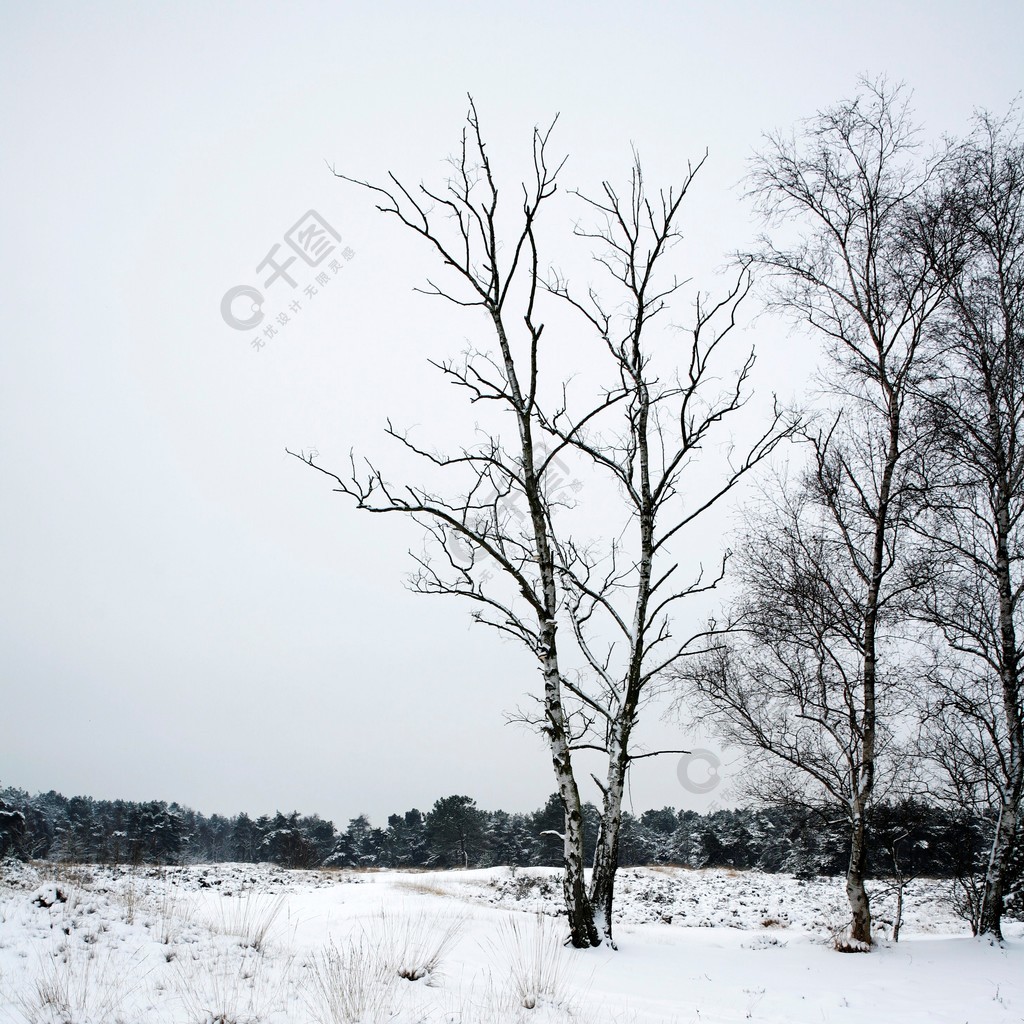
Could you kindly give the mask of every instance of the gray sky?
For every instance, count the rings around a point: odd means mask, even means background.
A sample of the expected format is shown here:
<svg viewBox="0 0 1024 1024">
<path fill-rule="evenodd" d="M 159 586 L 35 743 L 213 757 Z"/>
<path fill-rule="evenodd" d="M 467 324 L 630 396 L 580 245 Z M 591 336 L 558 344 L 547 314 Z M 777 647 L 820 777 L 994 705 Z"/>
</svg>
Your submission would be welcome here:
<svg viewBox="0 0 1024 1024">
<path fill-rule="evenodd" d="M 564 187 L 627 180 L 630 142 L 638 146 L 653 183 L 676 181 L 687 159 L 711 153 L 688 207 L 681 272 L 708 275 L 755 230 L 735 186 L 762 131 L 784 127 L 853 91 L 857 73 L 885 73 L 914 87 L 914 107 L 932 137 L 963 130 L 974 106 L 1003 111 L 1022 86 L 1019 48 L 1024 12 L 1018 3 L 822 3 L 216 4 L 2 4 L 1 132 L 3 337 L 0 346 L 0 677 L 4 710 L 0 783 L 105 797 L 179 800 L 206 812 L 317 811 L 341 824 L 361 811 L 376 819 L 460 791 L 487 807 L 532 810 L 554 789 L 542 743 L 502 718 L 538 680 L 524 654 L 470 623 L 466 608 L 410 594 L 402 587 L 417 529 L 359 513 L 283 451 L 286 444 L 342 459 L 351 445 L 387 464 L 384 416 L 446 436 L 448 392 L 430 378 L 425 360 L 459 353 L 474 325 L 411 291 L 438 267 L 357 191 L 331 177 L 325 162 L 376 179 L 387 169 L 439 183 L 473 92 L 497 169 L 514 188 L 533 126 L 561 113 L 554 148 L 570 153 Z M 341 234 L 341 271 L 293 265 L 302 309 L 258 352 L 220 317 L 221 298 L 232 285 L 261 283 L 256 267 L 311 208 Z M 644 760 L 633 773 L 633 807 L 707 805 L 680 788 L 673 758 Z M 791 390 L 797 342 L 764 320 L 747 337 L 760 345 L 762 390 Z M 265 314 L 285 313 L 293 296 L 283 281 L 266 289 Z M 677 746 L 690 740 L 659 724 L 650 735 Z M 300 293 L 322 271 L 331 275 L 311 300 Z"/>
</svg>

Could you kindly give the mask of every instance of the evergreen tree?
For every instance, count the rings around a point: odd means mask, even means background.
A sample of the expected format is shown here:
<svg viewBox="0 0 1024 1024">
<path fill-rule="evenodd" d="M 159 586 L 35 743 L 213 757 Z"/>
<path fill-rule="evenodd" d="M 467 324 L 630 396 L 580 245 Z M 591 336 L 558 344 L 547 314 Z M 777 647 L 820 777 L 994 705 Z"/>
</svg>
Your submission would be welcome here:
<svg viewBox="0 0 1024 1024">
<path fill-rule="evenodd" d="M 427 845 L 431 863 L 441 867 L 466 867 L 479 862 L 484 851 L 484 814 L 477 807 L 471 797 L 453 795 L 436 801 L 426 820 Z"/>
</svg>

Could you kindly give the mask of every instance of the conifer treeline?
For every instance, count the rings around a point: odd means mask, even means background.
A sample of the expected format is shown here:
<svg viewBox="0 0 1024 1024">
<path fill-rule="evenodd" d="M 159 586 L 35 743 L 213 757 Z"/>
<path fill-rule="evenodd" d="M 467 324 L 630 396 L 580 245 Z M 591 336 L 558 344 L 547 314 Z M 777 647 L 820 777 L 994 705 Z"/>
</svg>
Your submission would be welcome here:
<svg viewBox="0 0 1024 1024">
<path fill-rule="evenodd" d="M 415 809 L 389 816 L 386 827 L 374 827 L 366 816 L 354 817 L 343 830 L 314 814 L 207 816 L 176 803 L 96 800 L 79 796 L 68 798 L 53 791 L 35 795 L 9 788 L 0 791 L 0 856 L 84 862 L 135 863 L 267 862 L 290 868 L 335 867 L 478 867 L 495 865 L 554 866 L 561 864 L 561 843 L 555 836 L 562 818 L 556 795 L 534 813 L 486 812 L 467 796 L 442 797 L 425 813 Z M 665 808 L 625 817 L 621 846 L 621 864 L 668 864 L 791 872 L 801 876 L 842 874 L 848 854 L 842 824 L 803 809 L 779 807 L 712 811 L 706 814 Z M 906 875 L 959 876 L 971 873 L 985 847 L 985 823 L 961 821 L 936 808 L 911 802 L 874 809 L 878 839 L 873 873 L 889 876 L 895 867 Z M 588 858 L 597 832 L 598 809 L 586 805 Z"/>
</svg>

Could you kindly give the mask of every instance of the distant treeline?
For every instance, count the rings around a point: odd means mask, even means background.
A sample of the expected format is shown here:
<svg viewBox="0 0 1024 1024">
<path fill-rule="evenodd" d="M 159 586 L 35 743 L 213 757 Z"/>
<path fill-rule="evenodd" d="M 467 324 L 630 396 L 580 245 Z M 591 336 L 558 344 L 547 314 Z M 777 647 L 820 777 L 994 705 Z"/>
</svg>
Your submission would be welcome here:
<svg viewBox="0 0 1024 1024">
<path fill-rule="evenodd" d="M 287 868 L 342 867 L 560 866 L 562 810 L 555 794 L 533 814 L 481 810 L 469 796 L 450 796 L 437 800 L 429 811 L 412 810 L 389 816 L 386 828 L 374 827 L 366 816 L 353 817 L 343 831 L 316 815 L 207 816 L 175 803 L 96 800 L 79 796 L 67 798 L 55 791 L 34 795 L 11 788 L 0 790 L 0 857 L 107 863 L 269 862 Z M 665 864 L 791 872 L 802 877 L 842 874 L 846 869 L 848 827 L 810 809 L 791 807 L 719 810 L 704 814 L 667 808 L 625 815 L 621 835 L 620 864 Z M 990 824 L 959 819 L 939 808 L 911 801 L 872 808 L 873 873 L 960 877 L 982 856 Z M 599 818 L 596 807 L 586 804 L 588 858 L 592 856 Z"/>
</svg>

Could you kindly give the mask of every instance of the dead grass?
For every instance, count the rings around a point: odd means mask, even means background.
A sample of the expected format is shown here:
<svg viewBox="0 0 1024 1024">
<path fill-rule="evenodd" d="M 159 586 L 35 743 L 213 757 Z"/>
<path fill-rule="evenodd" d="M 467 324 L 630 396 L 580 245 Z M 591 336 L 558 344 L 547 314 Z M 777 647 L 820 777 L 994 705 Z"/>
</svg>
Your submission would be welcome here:
<svg viewBox="0 0 1024 1024">
<path fill-rule="evenodd" d="M 398 914 L 384 907 L 377 920 L 375 931 L 378 936 L 380 954 L 394 973 L 405 980 L 416 981 L 435 975 L 461 932 L 467 915 L 448 912 Z"/>
<path fill-rule="evenodd" d="M 564 1008 L 568 981 L 569 955 L 563 944 L 564 930 L 561 923 L 540 914 L 530 918 L 513 914 L 498 925 L 496 939 L 489 941 L 488 946 L 497 969 L 506 972 L 507 984 L 517 1004 L 526 1009 L 533 1009 L 540 1004 Z"/>
<path fill-rule="evenodd" d="M 309 983 L 306 989 L 307 1006 L 317 1024 L 354 1024 L 366 1020 L 376 1020 L 388 1014 L 395 1001 L 394 988 L 397 978 L 377 949 L 364 936 L 339 947 L 331 942 L 313 957 L 309 965 Z"/>
<path fill-rule="evenodd" d="M 437 896 L 443 897 L 451 895 L 450 890 L 436 883 L 428 882 L 404 881 L 396 882 L 396 887 L 411 892 L 424 895 Z"/>
<path fill-rule="evenodd" d="M 130 971 L 124 972 L 124 961 L 110 949 L 102 956 L 64 945 L 58 949 L 39 953 L 39 963 L 32 989 L 15 1000 L 14 1010 L 26 1024 L 72 1024 L 79 1021 L 114 1021 L 120 1019 L 122 1005 L 141 983 L 146 974 L 137 960 L 133 960 Z"/>
<path fill-rule="evenodd" d="M 263 1024 L 272 1010 L 282 1003 L 282 995 L 287 987 L 291 965 L 290 957 L 283 968 L 269 969 L 262 954 L 252 949 L 247 949 L 241 953 L 223 951 L 212 957 L 176 957 L 173 962 L 177 973 L 177 990 L 189 1021 L 206 1024 Z"/>
<path fill-rule="evenodd" d="M 223 896 L 218 901 L 208 923 L 213 930 L 237 937 L 243 947 L 262 952 L 273 927 L 284 906 L 284 895 L 271 896 L 254 890 L 248 890 L 237 896 Z"/>
</svg>

